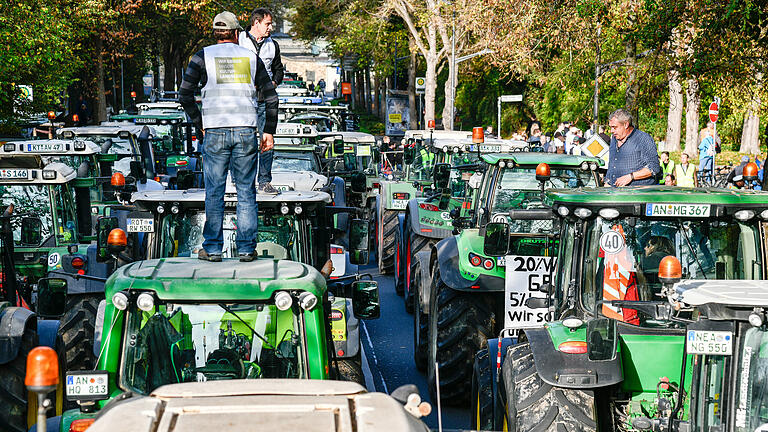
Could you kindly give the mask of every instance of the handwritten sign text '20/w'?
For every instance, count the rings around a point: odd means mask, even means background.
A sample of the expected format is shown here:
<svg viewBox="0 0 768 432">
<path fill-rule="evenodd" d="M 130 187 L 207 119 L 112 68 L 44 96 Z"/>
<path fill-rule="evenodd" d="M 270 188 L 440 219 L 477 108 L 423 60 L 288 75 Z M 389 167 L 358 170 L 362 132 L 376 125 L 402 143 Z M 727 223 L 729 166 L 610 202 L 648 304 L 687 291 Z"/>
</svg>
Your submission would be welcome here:
<svg viewBox="0 0 768 432">
<path fill-rule="evenodd" d="M 505 257 L 506 268 L 505 283 L 505 329 L 538 327 L 550 320 L 549 313 L 545 300 L 547 296 L 542 287 L 547 284 L 551 284 L 556 262 L 555 257 L 529 256 L 522 256 L 510 255 Z"/>
</svg>

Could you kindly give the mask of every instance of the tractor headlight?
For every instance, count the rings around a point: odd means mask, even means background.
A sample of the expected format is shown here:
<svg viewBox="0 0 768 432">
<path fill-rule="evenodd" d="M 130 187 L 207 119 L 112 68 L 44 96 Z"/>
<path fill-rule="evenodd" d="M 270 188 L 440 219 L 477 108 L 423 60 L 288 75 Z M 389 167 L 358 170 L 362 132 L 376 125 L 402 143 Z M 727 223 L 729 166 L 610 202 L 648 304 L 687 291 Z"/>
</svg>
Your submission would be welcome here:
<svg viewBox="0 0 768 432">
<path fill-rule="evenodd" d="M 750 210 L 738 210 L 734 215 L 735 218 L 739 221 L 743 222 L 748 220 L 754 217 L 755 215 L 754 211 Z"/>
<path fill-rule="evenodd" d="M 116 292 L 112 298 L 112 302 L 115 308 L 122 311 L 127 309 L 129 300 L 126 294 L 122 292 Z"/>
<path fill-rule="evenodd" d="M 294 213 L 297 215 L 301 214 L 303 211 L 303 209 L 300 204 L 299 206 L 298 203 L 294 208 Z"/>
<path fill-rule="evenodd" d="M 275 304 L 278 309 L 282 311 L 287 310 L 291 308 L 293 302 L 293 298 L 289 293 L 284 291 L 281 291 L 275 294 Z"/>
<path fill-rule="evenodd" d="M 317 297 L 313 294 L 309 292 L 304 292 L 299 295 L 298 301 L 301 308 L 308 311 L 312 309 L 317 305 L 318 301 Z"/>
<path fill-rule="evenodd" d="M 562 207 L 558 207 L 557 211 L 560 216 L 563 217 L 567 216 L 570 212 L 569 208 L 564 206 L 560 206 Z"/>
<path fill-rule="evenodd" d="M 618 217 L 620 213 L 617 209 L 613 208 L 604 208 L 599 210 L 599 215 L 604 219 L 608 220 L 612 220 Z"/>
<path fill-rule="evenodd" d="M 136 301 L 137 307 L 141 310 L 146 312 L 151 311 L 154 307 L 154 298 L 151 294 L 147 293 L 143 293 L 138 296 Z"/>
<path fill-rule="evenodd" d="M 761 309 L 757 308 L 751 312 L 748 317 L 748 322 L 754 327 L 760 327 L 763 325 L 764 321 L 764 314 Z"/>
<path fill-rule="evenodd" d="M 575 215 L 581 219 L 585 219 L 591 216 L 593 212 L 589 209 L 585 208 L 577 208 L 574 212 Z"/>
<path fill-rule="evenodd" d="M 287 203 L 282 203 L 281 207 L 280 208 L 281 213 L 284 215 L 288 214 L 290 212 L 290 208 L 288 207 Z"/>
</svg>

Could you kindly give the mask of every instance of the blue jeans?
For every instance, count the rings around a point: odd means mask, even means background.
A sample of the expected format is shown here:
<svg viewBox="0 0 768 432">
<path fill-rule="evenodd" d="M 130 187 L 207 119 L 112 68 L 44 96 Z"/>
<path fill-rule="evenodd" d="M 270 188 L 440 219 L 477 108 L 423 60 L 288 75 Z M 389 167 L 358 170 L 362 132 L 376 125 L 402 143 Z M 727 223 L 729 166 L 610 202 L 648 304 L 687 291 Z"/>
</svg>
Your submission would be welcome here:
<svg viewBox="0 0 768 432">
<path fill-rule="evenodd" d="M 262 153 L 259 161 L 258 184 L 261 185 L 272 181 L 272 177 L 271 173 L 273 158 L 273 149 Z M 257 137 L 257 148 L 260 148 L 260 144 L 261 142 L 260 137 L 263 132 L 266 120 L 265 116 L 266 114 L 266 107 L 264 101 L 260 101 L 257 106 L 258 126 L 259 133 Z"/>
<path fill-rule="evenodd" d="M 206 220 L 203 231 L 203 247 L 208 254 L 221 254 L 223 246 L 224 197 L 226 186 L 227 173 L 231 170 L 232 178 L 235 184 L 237 193 L 237 223 L 236 246 L 239 254 L 251 254 L 256 247 L 258 230 L 258 207 L 255 197 L 255 179 L 257 172 L 259 149 L 256 143 L 257 132 L 255 128 L 248 127 L 208 128 L 204 136 L 204 173 L 206 194 L 205 198 Z"/>
<path fill-rule="evenodd" d="M 711 156 L 700 156 L 700 160 L 699 171 L 700 174 L 703 179 L 711 180 L 712 174 L 713 164 L 714 158 Z"/>
</svg>

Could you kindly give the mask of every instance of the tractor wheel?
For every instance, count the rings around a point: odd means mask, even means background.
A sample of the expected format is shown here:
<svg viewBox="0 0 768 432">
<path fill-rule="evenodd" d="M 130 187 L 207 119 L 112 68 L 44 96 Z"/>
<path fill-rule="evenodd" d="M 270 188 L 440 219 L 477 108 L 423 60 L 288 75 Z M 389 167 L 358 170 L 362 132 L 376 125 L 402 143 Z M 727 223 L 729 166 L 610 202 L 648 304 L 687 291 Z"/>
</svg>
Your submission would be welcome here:
<svg viewBox="0 0 768 432">
<path fill-rule="evenodd" d="M 365 388 L 365 377 L 362 368 L 360 354 L 352 358 L 340 359 L 337 360 L 339 375 L 341 380 L 345 381 L 356 382 Z"/>
<path fill-rule="evenodd" d="M 400 296 L 404 295 L 405 282 L 403 279 L 404 274 L 402 248 L 403 244 L 400 230 L 398 229 L 395 234 L 395 239 L 394 246 L 395 250 L 394 265 L 394 285 L 396 294 Z"/>
<path fill-rule="evenodd" d="M 381 256 L 379 262 L 379 267 L 380 273 L 385 274 L 392 272 L 394 267 L 395 253 L 395 235 L 399 227 L 398 216 L 399 212 L 394 210 L 384 210 L 381 224 L 382 236 L 380 240 L 381 244 Z"/>
<path fill-rule="evenodd" d="M 512 368 L 503 374 L 512 378 L 504 384 L 507 398 L 507 416 L 508 430 L 517 432 L 544 431 L 592 432 L 596 430 L 596 407 L 593 391 L 554 387 L 544 382 L 537 372 L 529 342 L 524 342 L 510 350 L 504 368 Z"/>
<path fill-rule="evenodd" d="M 437 394 L 435 386 L 435 362 L 439 368 L 440 388 L 440 397 L 443 402 L 453 405 L 467 402 L 470 394 L 472 371 L 475 355 L 491 336 L 495 325 L 495 309 L 490 305 L 491 296 L 484 293 L 470 293 L 453 290 L 442 281 L 436 262 L 433 269 L 433 279 L 429 309 L 429 330 L 428 334 L 429 354 L 427 367 L 430 390 L 434 401 Z"/>
<path fill-rule="evenodd" d="M 17 357 L 10 362 L 0 366 L 0 407 L 0 430 L 7 432 L 26 432 L 36 420 L 37 401 L 36 395 L 28 391 L 25 385 L 26 363 L 29 351 L 38 345 L 37 333 L 33 328 L 27 327 L 22 335 L 21 344 Z"/>
<path fill-rule="evenodd" d="M 405 233 L 406 242 L 404 250 L 404 278 L 405 284 L 404 291 L 405 307 L 407 312 L 412 312 L 414 303 L 413 288 L 411 284 L 418 275 L 414 272 L 418 271 L 413 267 L 417 264 L 414 258 L 417 253 L 425 250 L 435 244 L 435 240 L 430 238 L 424 237 L 409 231 Z"/>
<path fill-rule="evenodd" d="M 413 339 L 414 361 L 416 368 L 423 373 L 427 368 L 428 348 L 428 324 L 427 315 L 423 313 L 420 294 L 420 288 L 421 280 L 416 280 L 412 286 L 414 291 L 412 295 L 414 307 L 413 310 Z M 419 263 L 416 264 L 417 276 L 419 273 Z"/>
<path fill-rule="evenodd" d="M 104 295 L 87 294 L 67 296 L 66 311 L 61 320 L 61 325 L 59 331 L 59 336 L 63 342 L 65 359 L 63 363 L 67 371 L 78 370 L 91 370 L 96 368 L 96 357 L 93 352 L 95 323 L 99 304 Z"/>
<path fill-rule="evenodd" d="M 490 369 L 489 356 L 489 352 L 487 348 L 478 352 L 475 357 L 473 369 L 471 401 L 473 405 L 471 413 L 473 430 L 495 430 L 494 425 L 494 399 L 492 381 L 492 374 Z"/>
</svg>

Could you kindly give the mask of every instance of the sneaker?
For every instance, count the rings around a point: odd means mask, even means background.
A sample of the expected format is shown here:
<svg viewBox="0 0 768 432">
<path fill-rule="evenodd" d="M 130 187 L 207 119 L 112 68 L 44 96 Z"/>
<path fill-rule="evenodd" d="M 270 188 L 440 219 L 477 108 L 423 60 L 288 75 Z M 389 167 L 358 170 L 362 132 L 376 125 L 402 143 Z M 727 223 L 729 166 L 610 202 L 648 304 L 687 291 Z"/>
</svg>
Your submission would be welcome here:
<svg viewBox="0 0 768 432">
<path fill-rule="evenodd" d="M 239 258 L 240 262 L 252 262 L 255 258 L 255 251 L 254 253 L 248 254 L 239 254 Z"/>
<path fill-rule="evenodd" d="M 268 182 L 264 184 L 260 184 L 258 189 L 260 194 L 261 193 L 262 193 L 270 195 L 278 195 L 280 192 L 275 188 L 271 185 L 272 184 Z"/>
<path fill-rule="evenodd" d="M 208 252 L 201 248 L 198 253 L 198 259 L 206 261 L 215 262 L 221 262 L 222 258 L 221 254 L 209 254 Z"/>
</svg>

